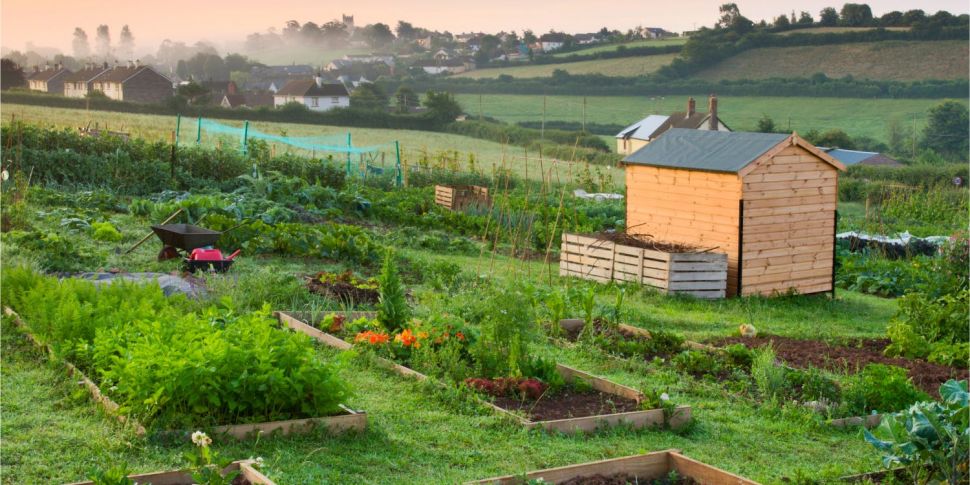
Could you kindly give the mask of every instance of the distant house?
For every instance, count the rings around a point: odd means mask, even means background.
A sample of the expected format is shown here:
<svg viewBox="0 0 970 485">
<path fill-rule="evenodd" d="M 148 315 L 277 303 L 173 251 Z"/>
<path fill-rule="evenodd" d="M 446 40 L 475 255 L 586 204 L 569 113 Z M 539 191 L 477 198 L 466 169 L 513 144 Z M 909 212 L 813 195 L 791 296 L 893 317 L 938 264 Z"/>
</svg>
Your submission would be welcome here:
<svg viewBox="0 0 970 485">
<path fill-rule="evenodd" d="M 64 78 L 64 94 L 66 97 L 79 98 L 85 97 L 92 89 L 93 80 L 105 72 L 109 70 L 107 63 L 102 64 L 92 63 L 88 63 L 82 69 L 69 75 Z"/>
<path fill-rule="evenodd" d="M 429 36 L 422 38 L 416 40 L 417 44 L 421 47 L 425 49 L 430 49 L 431 47 L 433 38 L 429 34 Z"/>
<path fill-rule="evenodd" d="M 64 94 L 64 84 L 66 77 L 72 73 L 56 63 L 53 67 L 47 65 L 44 69 L 40 69 L 35 66 L 34 71 L 27 76 L 28 86 L 30 90 L 56 94 Z"/>
<path fill-rule="evenodd" d="M 422 69 L 425 73 L 433 75 L 444 74 L 457 74 L 465 72 L 472 69 L 474 65 L 473 62 L 458 58 L 453 58 L 441 61 L 433 60 L 423 61 L 415 64 Z"/>
<path fill-rule="evenodd" d="M 599 35 L 595 33 L 586 33 L 582 34 L 575 34 L 574 39 L 577 44 L 586 45 L 595 43 L 600 41 Z"/>
<path fill-rule="evenodd" d="M 262 91 L 275 92 L 282 88 L 287 82 L 293 79 L 300 79 L 314 76 L 315 69 L 308 65 L 297 65 L 270 66 L 254 67 L 250 70 L 250 75 L 243 88 L 248 91 Z"/>
<path fill-rule="evenodd" d="M 173 82 L 150 67 L 130 62 L 125 66 L 116 66 L 102 73 L 91 81 L 91 90 L 100 91 L 110 98 L 115 100 L 146 103 L 159 103 L 173 95 Z"/>
<path fill-rule="evenodd" d="M 274 106 L 274 96 L 270 93 L 249 92 L 245 93 L 241 93 L 225 94 L 220 101 L 220 105 L 225 108 L 256 108 L 265 106 L 270 107 Z"/>
<path fill-rule="evenodd" d="M 644 28 L 641 33 L 644 38 L 653 39 L 659 39 L 673 36 L 674 34 L 665 30 L 661 28 Z"/>
<path fill-rule="evenodd" d="M 280 107 L 292 102 L 297 102 L 302 104 L 312 111 L 326 111 L 336 108 L 349 107 L 350 103 L 349 93 L 346 87 L 340 83 L 324 84 L 321 76 L 310 79 L 291 80 L 281 89 L 273 95 L 275 107 Z"/>
<path fill-rule="evenodd" d="M 457 55 L 455 52 L 448 49 L 438 49 L 432 57 L 437 61 L 443 61 L 451 59 L 457 57 Z"/>
<path fill-rule="evenodd" d="M 543 52 L 550 52 L 561 48 L 565 43 L 567 38 L 566 34 L 560 33 L 548 33 L 542 35 L 539 39 L 539 43 Z"/>
<path fill-rule="evenodd" d="M 660 115 L 651 115 L 625 128 L 616 135 L 618 153 L 628 155 L 635 152 L 652 141 L 671 128 L 685 128 L 690 129 L 728 132 L 732 130 L 719 119 L 717 112 L 717 97 L 712 94 L 709 98 L 709 111 L 705 113 L 697 112 L 695 108 L 695 101 L 692 97 L 688 99 L 687 112 L 675 112 L 668 116 Z"/>
<path fill-rule="evenodd" d="M 817 147 L 824 152 L 843 163 L 845 166 L 862 165 L 887 166 L 890 167 L 901 167 L 903 164 L 892 158 L 880 153 L 833 148 Z"/>
<path fill-rule="evenodd" d="M 383 63 L 393 68 L 395 64 L 395 59 L 393 55 L 372 53 L 373 54 L 349 54 L 344 56 L 342 60 L 350 62 L 352 64 L 372 64 Z"/>
</svg>

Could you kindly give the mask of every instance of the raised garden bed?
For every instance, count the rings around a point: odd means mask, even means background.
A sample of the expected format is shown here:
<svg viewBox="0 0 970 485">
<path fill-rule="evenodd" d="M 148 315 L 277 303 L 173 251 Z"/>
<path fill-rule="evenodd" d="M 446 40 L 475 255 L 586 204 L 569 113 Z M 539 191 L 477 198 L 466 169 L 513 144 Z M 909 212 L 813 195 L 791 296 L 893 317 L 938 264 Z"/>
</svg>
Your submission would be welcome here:
<svg viewBox="0 0 970 485">
<path fill-rule="evenodd" d="M 435 185 L 435 203 L 450 210 L 460 210 L 470 207 L 488 208 L 491 203 L 488 188 L 474 185 L 462 186 Z"/>
<path fill-rule="evenodd" d="M 666 450 L 656 452 L 529 472 L 524 474 L 495 477 L 466 483 L 466 485 L 522 485 L 528 481 L 542 479 L 546 483 L 562 485 L 571 484 L 602 485 L 639 483 L 648 484 L 652 480 L 669 479 L 674 471 L 679 480 L 664 483 L 675 485 L 701 484 L 706 485 L 758 485 L 758 483 L 684 456 L 677 450 Z"/>
<path fill-rule="evenodd" d="M 306 287 L 313 293 L 339 301 L 360 304 L 376 304 L 379 299 L 379 285 L 376 280 L 356 277 L 351 271 L 339 273 L 320 272 L 313 276 L 306 276 Z"/>
<path fill-rule="evenodd" d="M 267 422 L 217 426 L 209 428 L 214 435 L 228 435 L 240 439 L 244 439 L 274 432 L 278 432 L 284 435 L 305 433 L 319 426 L 324 426 L 331 432 L 337 433 L 352 430 L 363 431 L 367 426 L 367 414 L 341 405 L 346 414 L 322 417 Z M 147 429 L 135 419 L 119 413 L 119 405 L 101 391 L 99 386 L 74 365 L 64 361 L 69 373 L 78 379 L 80 385 L 84 386 L 95 400 L 109 415 L 114 416 L 120 421 L 133 426 L 137 435 L 144 435 Z M 15 311 L 5 306 L 3 310 L 4 314 L 12 317 L 14 324 L 25 332 L 29 340 L 53 357 L 53 349 L 40 343 L 28 330 L 26 326 Z M 162 431 L 163 434 L 170 434 L 178 431 Z"/>
<path fill-rule="evenodd" d="M 833 371 L 860 369 L 870 363 L 891 365 L 904 368 L 915 385 L 932 396 L 938 398 L 939 386 L 949 379 L 967 380 L 970 375 L 970 370 L 944 366 L 920 360 L 885 356 L 883 351 L 890 342 L 886 339 L 865 339 L 856 341 L 847 345 L 833 345 L 820 341 L 774 336 L 761 336 L 752 338 L 740 337 L 721 338 L 710 342 L 715 345 L 722 346 L 737 343 L 753 348 L 771 344 L 776 352 L 777 357 L 795 368 L 817 367 Z"/>
<path fill-rule="evenodd" d="M 630 236 L 598 234 L 594 237 L 575 234 L 563 233 L 560 258 L 560 276 L 573 276 L 605 283 L 611 281 L 634 282 L 652 287 L 669 294 L 685 294 L 701 298 L 725 298 L 727 286 L 727 254 L 704 251 L 686 246 L 639 240 Z M 606 238 L 619 238 L 619 242 Z"/>
<path fill-rule="evenodd" d="M 591 432 L 602 426 L 614 426 L 625 422 L 636 428 L 668 426 L 675 429 L 688 423 L 692 414 L 689 406 L 678 406 L 667 417 L 662 409 L 641 410 L 640 404 L 644 396 L 636 390 L 557 363 L 557 371 L 568 385 L 581 380 L 591 388 L 592 392 L 580 394 L 567 392 L 565 400 L 544 402 L 541 398 L 537 401 L 521 401 L 510 398 L 497 398 L 494 402 L 482 399 L 482 402 L 499 412 L 509 416 L 528 428 L 540 428 L 550 431 L 572 432 L 577 431 Z M 350 349 L 352 344 L 336 336 L 321 330 L 305 322 L 306 314 L 298 313 L 276 312 L 281 324 L 308 335 L 327 345 L 340 349 Z M 402 376 L 426 380 L 428 376 L 384 358 L 378 358 L 378 362 Z M 317 315 L 321 321 L 325 315 Z"/>
<path fill-rule="evenodd" d="M 572 341 L 576 341 L 579 337 L 583 329 L 584 323 L 583 319 L 564 319 L 559 322 L 560 327 L 563 331 L 567 340 Z M 626 338 L 635 339 L 649 340 L 653 337 L 648 330 L 625 324 L 620 323 L 616 327 L 620 335 Z M 684 347 L 693 349 L 714 351 L 718 349 L 710 345 L 686 340 L 683 343 Z M 598 333 L 603 331 L 602 320 L 597 319 L 594 323 L 594 330 Z M 660 357 L 670 357 L 670 355 L 663 355 Z"/>
<path fill-rule="evenodd" d="M 183 471 L 166 471 L 132 475 L 128 477 L 138 484 L 165 485 L 191 485 L 195 483 L 192 478 L 190 473 Z M 223 470 L 223 474 L 239 470 L 239 475 L 233 480 L 232 485 L 277 485 L 253 467 L 253 461 L 249 460 L 235 461 Z M 66 485 L 95 485 L 91 480 L 90 481 L 76 482 Z"/>
</svg>

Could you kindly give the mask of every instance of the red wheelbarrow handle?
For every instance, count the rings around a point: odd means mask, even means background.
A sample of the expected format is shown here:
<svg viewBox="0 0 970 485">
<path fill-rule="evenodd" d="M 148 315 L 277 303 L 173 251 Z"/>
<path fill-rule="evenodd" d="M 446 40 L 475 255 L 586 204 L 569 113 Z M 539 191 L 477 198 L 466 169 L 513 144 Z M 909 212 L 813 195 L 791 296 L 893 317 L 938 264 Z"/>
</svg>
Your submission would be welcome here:
<svg viewBox="0 0 970 485">
<path fill-rule="evenodd" d="M 229 260 L 232 260 L 241 253 L 241 249 L 238 249 L 225 259 Z"/>
</svg>

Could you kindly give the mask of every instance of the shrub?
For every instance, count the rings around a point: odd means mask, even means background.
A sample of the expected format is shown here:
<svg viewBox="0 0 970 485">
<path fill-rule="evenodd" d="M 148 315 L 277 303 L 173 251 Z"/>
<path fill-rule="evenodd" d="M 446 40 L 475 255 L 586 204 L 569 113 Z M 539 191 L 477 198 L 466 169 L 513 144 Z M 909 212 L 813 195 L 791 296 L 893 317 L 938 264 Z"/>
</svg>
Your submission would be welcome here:
<svg viewBox="0 0 970 485">
<path fill-rule="evenodd" d="M 397 271 L 397 267 L 393 250 L 387 249 L 385 254 L 379 278 L 380 293 L 378 307 L 378 319 L 387 330 L 395 332 L 405 326 L 411 317 L 411 311 L 407 304 L 405 292 Z"/>
<path fill-rule="evenodd" d="M 970 357 L 970 344 L 966 343 L 967 317 L 970 312 L 970 291 L 964 289 L 958 293 L 943 296 L 933 299 L 922 293 L 914 293 L 898 299 L 899 311 L 887 328 L 887 335 L 893 342 L 885 349 L 886 355 L 916 358 L 929 358 L 934 362 L 946 365 L 965 365 Z"/>
<path fill-rule="evenodd" d="M 786 369 L 775 362 L 776 355 L 772 347 L 768 345 L 759 348 L 755 350 L 752 362 L 751 375 L 763 399 L 774 401 L 775 400 L 783 397 L 787 385 L 786 378 Z"/>
<path fill-rule="evenodd" d="M 879 364 L 868 364 L 862 371 L 849 377 L 846 382 L 844 390 L 844 405 L 847 409 L 848 414 L 865 414 L 871 411 L 880 412 L 889 412 L 901 410 L 918 401 L 928 399 L 928 395 L 915 387 L 907 376 L 906 370 L 898 367 Z"/>
<path fill-rule="evenodd" d="M 109 222 L 95 222 L 90 225 L 93 232 L 92 236 L 94 240 L 103 241 L 116 242 L 121 240 L 123 237 L 121 233 Z"/>
<path fill-rule="evenodd" d="M 721 366 L 715 357 L 706 352 L 698 350 L 686 350 L 673 358 L 672 362 L 677 369 L 681 371 L 695 376 L 716 375 L 721 371 Z"/>
</svg>

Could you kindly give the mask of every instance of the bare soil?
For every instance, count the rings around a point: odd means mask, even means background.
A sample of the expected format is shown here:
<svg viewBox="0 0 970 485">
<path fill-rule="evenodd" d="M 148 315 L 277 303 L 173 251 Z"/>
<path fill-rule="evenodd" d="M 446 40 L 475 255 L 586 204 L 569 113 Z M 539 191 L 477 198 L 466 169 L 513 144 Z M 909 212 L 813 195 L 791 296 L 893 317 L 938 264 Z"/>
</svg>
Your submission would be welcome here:
<svg viewBox="0 0 970 485">
<path fill-rule="evenodd" d="M 545 395 L 537 401 L 523 401 L 515 398 L 503 397 L 497 398 L 493 401 L 495 405 L 508 410 L 525 412 L 531 421 L 542 421 L 575 418 L 635 411 L 640 409 L 639 404 L 634 400 L 615 395 L 597 391 L 581 392 L 566 388 L 552 395 Z"/>
<path fill-rule="evenodd" d="M 915 385 L 932 396 L 938 397 L 939 386 L 949 379 L 967 380 L 970 375 L 970 370 L 940 365 L 921 360 L 887 356 L 882 353 L 891 341 L 887 339 L 863 339 L 852 342 L 848 345 L 835 345 L 820 341 L 796 339 L 777 336 L 763 336 L 754 338 L 734 337 L 719 339 L 709 342 L 717 346 L 739 343 L 751 348 L 757 348 L 771 343 L 778 357 L 790 365 L 797 368 L 817 367 L 833 371 L 858 372 L 869 363 L 892 365 L 907 369 L 909 376 Z"/>
<path fill-rule="evenodd" d="M 687 477 L 678 477 L 673 480 L 666 477 L 652 480 L 639 477 L 625 473 L 616 473 L 618 474 L 606 475 L 599 474 L 574 478 L 561 482 L 557 482 L 561 485 L 628 485 L 632 484 L 649 485 L 693 485 L 698 483 L 692 479 Z"/>
<path fill-rule="evenodd" d="M 324 283 L 320 281 L 320 277 L 323 273 L 306 278 L 306 282 L 307 288 L 312 292 L 333 299 L 344 302 L 349 301 L 358 304 L 376 304 L 379 299 L 379 291 L 375 289 L 370 289 L 360 288 L 350 283 L 343 281 L 337 281 Z"/>
</svg>

